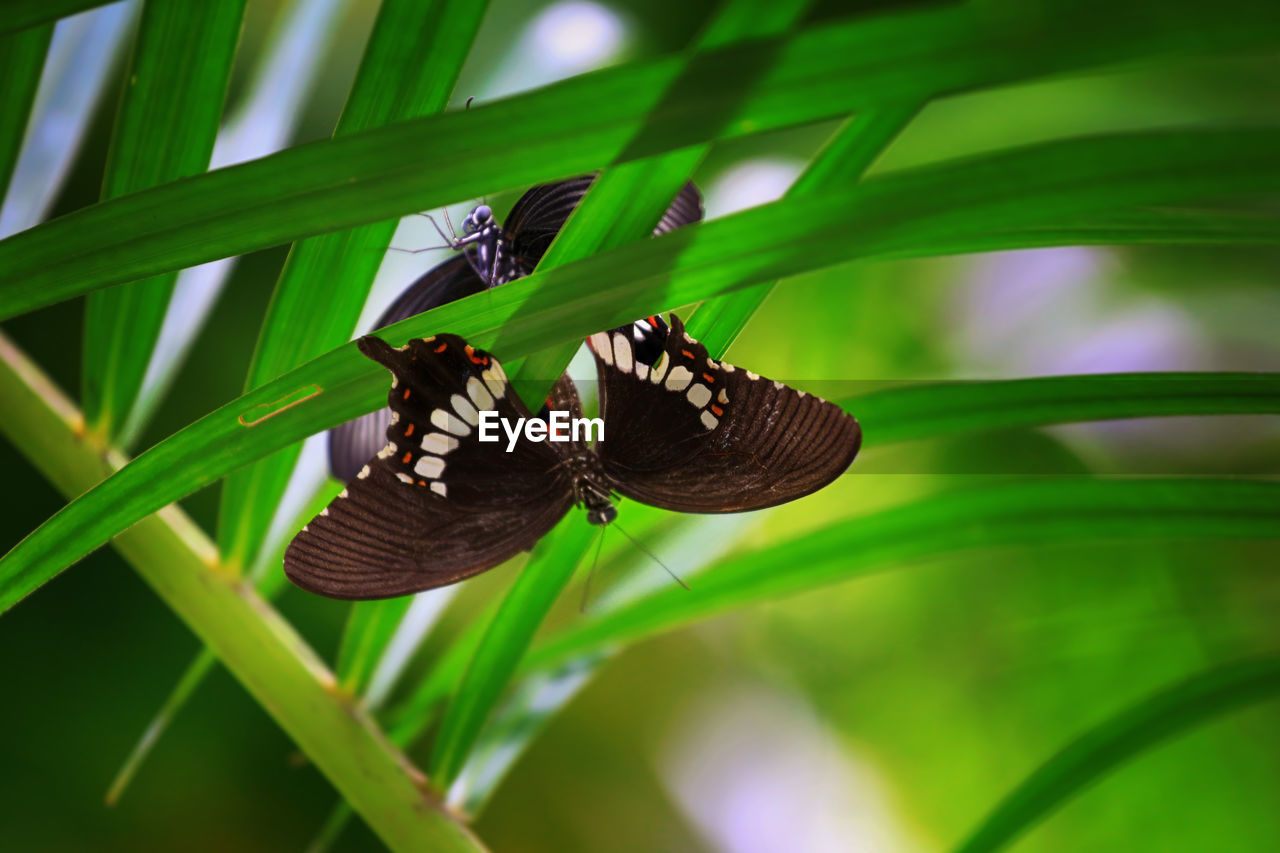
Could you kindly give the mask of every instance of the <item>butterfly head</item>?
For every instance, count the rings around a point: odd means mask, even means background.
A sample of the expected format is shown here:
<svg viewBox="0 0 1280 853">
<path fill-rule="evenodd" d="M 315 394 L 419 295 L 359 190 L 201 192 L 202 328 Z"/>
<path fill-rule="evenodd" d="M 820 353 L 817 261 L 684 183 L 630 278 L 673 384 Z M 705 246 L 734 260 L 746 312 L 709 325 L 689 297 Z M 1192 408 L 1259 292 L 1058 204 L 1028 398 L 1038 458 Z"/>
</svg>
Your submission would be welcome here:
<svg viewBox="0 0 1280 853">
<path fill-rule="evenodd" d="M 470 234 L 480 232 L 496 224 L 494 218 L 492 210 L 488 204 L 481 204 L 474 208 L 463 221 L 463 233 Z"/>
</svg>

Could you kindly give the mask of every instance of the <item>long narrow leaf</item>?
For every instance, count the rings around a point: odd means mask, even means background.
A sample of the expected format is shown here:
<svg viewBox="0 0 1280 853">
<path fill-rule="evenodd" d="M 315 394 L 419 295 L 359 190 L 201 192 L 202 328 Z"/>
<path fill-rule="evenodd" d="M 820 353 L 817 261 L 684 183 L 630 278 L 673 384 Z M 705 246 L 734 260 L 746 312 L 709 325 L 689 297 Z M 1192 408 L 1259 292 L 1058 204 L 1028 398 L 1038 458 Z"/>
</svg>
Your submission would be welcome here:
<svg viewBox="0 0 1280 853">
<path fill-rule="evenodd" d="M 6 82 L 0 93 L 0 200 L 4 197 L 21 145 L 52 34 L 52 25 L 41 25 L 25 30 L 0 36 L 0 78 Z"/>
<path fill-rule="evenodd" d="M 10 0 L 5 4 L 4 15 L 0 19 L 0 34 L 14 33 L 43 24 L 49 24 L 58 19 L 92 8 L 108 4 L 112 0 Z"/>
<path fill-rule="evenodd" d="M 732 556 L 700 574 L 694 591 L 666 587 L 601 616 L 583 620 L 536 646 L 526 660 L 526 669 L 550 666 L 615 644 L 629 642 L 753 602 L 775 599 L 924 558 L 997 545 L 1065 542 L 1224 539 L 1280 539 L 1280 483 L 1189 479 L 1099 480 L 1084 478 L 1050 478 L 977 489 L 956 490 L 869 516 L 841 520 L 821 530 L 751 553 Z"/>
<path fill-rule="evenodd" d="M 118 114 L 104 180 L 103 199 L 110 199 L 205 171 L 214 146 L 244 12 L 244 0 L 191 5 L 177 0 L 150 0 L 143 9 L 128 75 L 129 83 Z M 106 441 L 113 441 L 136 399 L 172 293 L 177 273 L 165 273 L 145 280 L 89 294 L 85 310 L 85 329 L 82 364 L 82 401 L 88 429 Z"/>
<path fill-rule="evenodd" d="M 1082 790 L 1144 752 L 1240 708 L 1275 699 L 1280 693 L 1280 657 L 1266 657 L 1230 663 L 1199 673 L 1154 694 L 1094 726 L 1038 768 L 1016 788 L 984 819 L 970 837 L 955 849 L 955 853 L 986 853 L 1007 847 L 1010 842 Z"/>
<path fill-rule="evenodd" d="M 1280 414 L 1280 374 L 1216 373 L 1133 373 L 1051 377 L 975 382 L 933 382 L 899 386 L 846 397 L 839 402 L 859 418 L 869 446 L 976 431 L 987 431 L 1051 424 L 1130 418 L 1243 413 Z"/>
<path fill-rule="evenodd" d="M 1221 50 L 1264 47 L 1277 41 L 1280 22 L 1260 5 L 1185 9 L 1175 16 L 1142 2 L 1119 9 L 1110 3 L 1102 28 L 1094 4 L 1065 4 L 1058 14 L 990 21 L 968 6 L 815 27 L 794 35 L 709 51 L 687 68 L 682 57 L 632 64 L 583 76 L 466 112 L 424 118 L 318 143 L 87 208 L 0 242 L 0 319 L 100 287 L 440 205 L 503 188 L 558 178 L 711 140 L 764 131 L 991 84 L 1141 57 L 1186 52 L 1188 24 L 1196 24 L 1197 37 Z M 507 132 L 520 127 L 522 156 L 511 157 Z M 761 75 L 743 75 L 744 65 L 769 65 Z M 450 163 L 448 170 L 423 170 L 423 161 Z M 750 94 L 737 85 L 739 78 L 750 78 Z M 718 105 L 739 98 L 728 115 Z M 680 76 L 687 84 L 673 91 L 670 85 Z M 65 247 L 74 243 L 78 252 L 67 258 Z M 672 92 L 659 103 L 655 93 Z"/>
<path fill-rule="evenodd" d="M 855 187 L 771 204 L 651 240 L 643 240 L 452 303 L 389 327 L 384 334 L 392 342 L 448 329 L 508 359 L 644 315 L 665 306 L 686 304 L 740 287 L 857 257 L 927 246 L 946 234 L 971 233 L 977 220 L 999 230 L 1030 218 L 1072 215 L 1108 204 L 1141 204 L 1262 190 L 1280 185 L 1280 165 L 1274 156 L 1280 132 L 1258 130 L 1138 134 L 1050 144 L 869 180 Z M 244 395 L 159 444 L 59 513 L 0 560 L 0 611 L 7 609 L 40 584 L 138 519 L 243 465 L 310 434 L 380 406 L 385 399 L 382 372 L 348 344 Z M 856 244 L 842 238 L 851 228 L 861 235 Z"/>
<path fill-rule="evenodd" d="M 788 191 L 787 197 L 801 197 L 833 184 L 857 182 L 879 154 L 918 112 L 918 104 L 892 105 L 872 110 L 847 121 L 810 164 Z M 690 334 L 705 345 L 713 356 L 721 358 L 777 283 L 766 281 L 704 302 L 688 323 Z"/>
<path fill-rule="evenodd" d="M 535 557 L 517 579 L 491 622 L 470 663 L 468 671 L 483 674 L 484 678 L 465 678 L 445 716 L 427 766 L 429 775 L 437 785 L 447 786 L 457 774 L 500 692 L 518 665 L 544 615 L 578 565 L 574 561 L 539 560 Z M 535 554 L 541 550 L 562 550 L 559 540 L 569 540 L 572 544 L 564 549 L 571 553 L 583 553 L 593 531 L 578 518 L 569 517 L 535 547 Z"/>
</svg>

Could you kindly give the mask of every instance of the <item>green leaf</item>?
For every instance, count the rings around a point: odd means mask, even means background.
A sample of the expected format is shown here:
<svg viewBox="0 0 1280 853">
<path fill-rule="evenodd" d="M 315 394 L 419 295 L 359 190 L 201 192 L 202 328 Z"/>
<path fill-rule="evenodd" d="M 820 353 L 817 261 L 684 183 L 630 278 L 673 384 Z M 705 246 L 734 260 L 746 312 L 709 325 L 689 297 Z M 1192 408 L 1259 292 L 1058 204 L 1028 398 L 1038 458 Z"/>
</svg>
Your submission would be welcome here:
<svg viewBox="0 0 1280 853">
<path fill-rule="evenodd" d="M 489 192 L 567 176 L 711 140 L 770 130 L 1001 82 L 1190 50 L 1185 34 L 1194 25 L 1197 39 L 1225 52 L 1275 44 L 1280 24 L 1263 6 L 1189 8 L 1165 15 L 1163 5 L 1140 2 L 1109 10 L 1102 28 L 1092 4 L 1065 4 L 1053 14 L 987 16 L 967 6 L 817 26 L 795 34 L 707 51 L 686 67 L 683 56 L 631 64 L 583 76 L 468 111 L 418 119 L 313 144 L 83 209 L 0 242 L 0 319 L 109 285 L 437 206 Z M 512 157 L 507 133 L 519 126 L 522 156 Z M 448 163 L 448 169 L 423 169 L 423 162 Z"/>
<path fill-rule="evenodd" d="M 904 385 L 851 396 L 838 401 L 859 419 L 868 446 L 975 431 L 989 431 L 1051 424 L 1131 418 L 1242 413 L 1280 413 L 1280 374 L 1218 373 L 1133 373 L 1051 377 L 975 382 L 935 382 Z"/>
<path fill-rule="evenodd" d="M 43 25 L 16 32 L 0 35 L 0 79 L 6 82 L 0 92 L 0 201 L 4 198 L 22 143 L 52 34 L 52 25 Z"/>
<path fill-rule="evenodd" d="M 788 199 L 649 240 L 642 240 L 455 302 L 389 327 L 383 337 L 394 342 L 447 330 L 510 358 L 619 324 L 666 306 L 687 304 L 743 286 L 882 252 L 922 251 L 956 233 L 972 233 L 978 222 L 995 229 L 1115 205 L 1149 204 L 1228 195 L 1280 186 L 1280 166 L 1273 154 L 1280 142 L 1280 130 L 1170 132 L 1109 136 L 1040 145 L 897 173 L 799 199 Z M 163 441 L 54 516 L 0 561 L 0 612 L 135 521 L 239 467 L 313 433 L 385 404 L 383 371 L 347 344 L 250 392 Z M 853 230 L 861 236 L 856 243 L 843 238 Z"/>
<path fill-rule="evenodd" d="M 1228 663 L 1199 673 L 1148 697 L 1092 727 L 1034 771 L 987 816 L 964 843 L 955 848 L 956 853 L 987 853 L 1004 847 L 1079 792 L 1142 753 L 1207 723 L 1226 713 L 1280 696 L 1280 657 L 1265 657 Z"/>
<path fill-rule="evenodd" d="M 786 197 L 801 197 L 833 184 L 856 183 L 879 154 L 918 112 L 918 104 L 898 105 L 875 109 L 847 121 L 818 154 L 789 190 Z M 704 344 L 713 356 L 721 358 L 777 283 L 767 281 L 703 302 L 687 326 L 692 336 Z"/>
<path fill-rule="evenodd" d="M 218 129 L 244 12 L 244 0 L 198 4 L 161 0 L 152 0 L 144 6 L 108 158 L 102 196 L 106 200 L 206 171 Z M 90 293 L 86 304 L 82 370 L 82 402 L 88 430 L 105 443 L 115 439 L 138 394 L 172 294 L 176 273 L 171 272 L 131 284 Z"/>
<path fill-rule="evenodd" d="M 372 128 L 442 111 L 446 105 L 487 4 L 470 0 L 389 0 L 382 6 L 334 138 L 346 138 Z M 294 246 L 277 283 L 245 384 L 247 391 L 349 340 L 378 268 L 397 224 L 394 219 L 300 241 Z M 249 565 L 264 538 L 301 449 L 291 447 L 228 479 L 221 498 L 218 543 L 225 560 L 232 566 Z"/>
<path fill-rule="evenodd" d="M 344 632 L 337 663 L 337 671 L 340 684 L 352 696 L 362 695 L 398 625 L 413 600 L 412 595 L 369 602 L 358 602 L 353 605 Z"/>
<path fill-rule="evenodd" d="M 750 553 L 733 555 L 700 573 L 692 593 L 670 585 L 598 617 L 586 618 L 537 645 L 526 658 L 525 670 L 557 665 L 574 657 L 629 642 L 747 604 L 795 594 L 909 562 L 972 549 L 1014 544 L 1040 545 L 1064 542 L 1280 538 L 1280 484 L 1202 479 L 1109 480 L 1082 478 L 1048 478 L 948 492 L 868 516 L 842 519 L 820 530 Z"/>
<path fill-rule="evenodd" d="M 572 575 L 596 531 L 571 514 L 535 546 L 533 559 L 517 578 L 479 643 L 456 694 L 446 712 L 427 765 L 429 775 L 437 787 L 444 788 L 456 777 L 492 708 L 518 665 L 546 613 Z M 563 555 L 562 559 L 539 559 L 540 552 Z"/>
<path fill-rule="evenodd" d="M 107 4 L 110 0 L 7 0 L 3 17 L 0 17 L 0 35 L 15 33 L 47 24 L 82 11 Z"/>
</svg>

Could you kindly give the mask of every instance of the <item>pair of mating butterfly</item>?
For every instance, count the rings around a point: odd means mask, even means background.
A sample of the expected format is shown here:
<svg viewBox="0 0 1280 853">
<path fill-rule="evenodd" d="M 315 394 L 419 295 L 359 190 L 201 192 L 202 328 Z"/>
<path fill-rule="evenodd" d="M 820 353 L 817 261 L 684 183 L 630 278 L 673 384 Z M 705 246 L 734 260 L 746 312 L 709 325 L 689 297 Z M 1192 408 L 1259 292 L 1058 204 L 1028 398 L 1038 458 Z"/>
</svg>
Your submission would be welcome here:
<svg viewBox="0 0 1280 853">
<path fill-rule="evenodd" d="M 672 314 L 670 326 L 656 316 L 588 338 L 596 362 L 604 436 L 592 447 L 579 440 L 556 443 L 518 439 L 509 453 L 505 442 L 480 442 L 479 413 L 492 410 L 508 423 L 535 417 L 514 392 L 497 360 L 454 335 L 441 334 L 396 348 L 371 335 L 359 339 L 359 349 L 393 373 L 388 408 L 340 426 L 330 433 L 330 467 L 349 486 L 297 535 L 287 549 L 283 565 L 293 583 L 336 599 L 366 599 L 402 595 L 449 584 L 486 570 L 533 546 L 576 504 L 586 507 L 591 524 L 607 524 L 615 518 L 614 494 L 666 509 L 699 513 L 737 512 L 773 506 L 815 492 L 849 467 L 861 443 L 858 423 L 835 405 L 712 358 Z M 459 253 L 416 280 L 378 320 L 379 327 L 530 273 L 591 184 L 592 175 L 532 188 L 517 203 L 503 228 L 485 204 L 464 219 L 461 237 L 444 235 Z M 701 219 L 702 211 L 697 189 L 687 183 L 659 223 L 655 235 Z M 576 387 L 567 374 L 559 378 L 538 417 L 547 421 L 551 410 L 583 417 Z"/>
</svg>

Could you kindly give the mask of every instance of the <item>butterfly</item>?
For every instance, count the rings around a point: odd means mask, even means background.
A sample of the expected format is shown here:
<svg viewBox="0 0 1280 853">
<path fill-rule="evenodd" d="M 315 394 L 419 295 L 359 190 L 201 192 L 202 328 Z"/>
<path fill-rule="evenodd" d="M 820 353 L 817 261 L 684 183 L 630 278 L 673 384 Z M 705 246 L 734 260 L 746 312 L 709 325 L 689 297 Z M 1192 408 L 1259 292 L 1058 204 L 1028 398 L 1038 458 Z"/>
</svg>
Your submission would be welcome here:
<svg viewBox="0 0 1280 853">
<path fill-rule="evenodd" d="M 552 429 L 552 411 L 583 418 L 575 383 L 566 375 L 557 380 L 540 417 L 530 412 L 511 387 L 498 360 L 455 335 L 441 334 L 394 347 L 374 335 L 359 339 L 360 351 L 392 372 L 386 445 L 360 469 L 347 488 L 298 533 L 285 552 L 284 571 L 297 586 L 332 598 L 363 599 L 397 596 L 454 583 L 493 567 L 530 548 L 576 505 L 586 508 L 588 522 L 604 526 L 616 518 L 615 495 L 682 513 L 723 513 L 761 509 L 794 500 L 826 486 L 850 466 L 862 442 L 858 422 L 834 404 L 712 358 L 672 314 L 669 327 L 655 316 L 629 327 L 594 334 L 587 340 L 597 365 L 603 433 L 593 445 L 566 430 L 564 442 L 531 440 L 527 429 L 510 442 L 480 440 L 489 411 L 508 423 L 535 420 Z"/>
<path fill-rule="evenodd" d="M 447 303 L 530 274 L 593 182 L 595 175 L 585 175 L 536 186 L 521 195 L 503 225 L 498 224 L 489 205 L 477 205 L 461 223 L 461 235 L 439 233 L 459 253 L 438 265 L 410 284 L 374 323 L 378 329 Z M 366 461 L 382 444 L 390 413 L 384 409 L 338 426 L 329 432 L 329 466 L 337 480 L 352 480 Z M 701 196 L 691 182 L 685 184 L 653 231 L 655 235 L 701 220 L 702 212 Z"/>
</svg>

